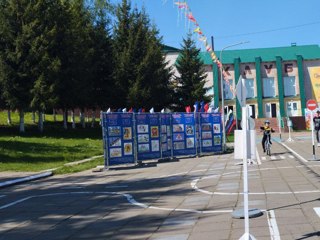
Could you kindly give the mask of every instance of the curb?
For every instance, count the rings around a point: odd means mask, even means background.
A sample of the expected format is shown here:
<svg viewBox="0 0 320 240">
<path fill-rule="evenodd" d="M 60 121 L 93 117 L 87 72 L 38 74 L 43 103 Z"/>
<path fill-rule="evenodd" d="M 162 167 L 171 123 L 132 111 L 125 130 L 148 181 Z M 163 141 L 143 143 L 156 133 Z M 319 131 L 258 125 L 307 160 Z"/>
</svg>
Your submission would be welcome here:
<svg viewBox="0 0 320 240">
<path fill-rule="evenodd" d="M 42 173 L 26 177 L 16 179 L 3 182 L 0 183 L 0 188 L 3 188 L 17 184 L 31 181 L 36 180 L 43 178 L 45 178 L 53 175 L 52 171 L 48 171 L 43 173 Z"/>
</svg>

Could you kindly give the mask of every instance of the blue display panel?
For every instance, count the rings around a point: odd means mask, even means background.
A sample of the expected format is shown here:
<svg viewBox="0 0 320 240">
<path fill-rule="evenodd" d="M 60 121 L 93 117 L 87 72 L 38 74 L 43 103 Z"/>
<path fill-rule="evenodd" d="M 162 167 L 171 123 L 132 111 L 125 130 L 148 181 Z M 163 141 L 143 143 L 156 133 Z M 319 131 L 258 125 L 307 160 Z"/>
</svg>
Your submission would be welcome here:
<svg viewBox="0 0 320 240">
<path fill-rule="evenodd" d="M 107 153 L 108 165 L 113 165 L 130 163 L 134 163 L 134 153 L 133 124 L 133 113 L 113 113 L 111 114 L 103 114 L 103 118 L 104 134 L 103 133 L 105 144 L 105 150 Z"/>
<path fill-rule="evenodd" d="M 139 114 L 131 113 L 102 113 L 102 120 L 104 149 L 105 165 L 109 166 L 121 164 L 136 163 L 137 160 L 145 160 L 187 155 L 201 155 L 202 153 L 217 152 L 222 152 L 222 128 L 221 115 L 218 113 L 170 113 L 166 114 L 162 113 L 143 113 Z"/>
<path fill-rule="evenodd" d="M 221 121 L 221 116 L 220 114 L 210 113 L 201 113 L 200 116 L 200 126 L 201 152 L 217 152 L 222 151 L 222 133 L 221 128 L 222 130 Z"/>
<path fill-rule="evenodd" d="M 162 157 L 164 158 L 172 156 L 172 138 L 171 119 L 171 114 L 162 114 L 160 115 L 161 133 L 161 143 Z"/>
<path fill-rule="evenodd" d="M 159 158 L 161 157 L 160 148 L 160 116 L 158 113 L 150 114 L 139 114 L 135 115 L 136 125 L 137 150 L 138 160 L 143 160 Z"/>
<path fill-rule="evenodd" d="M 196 150 L 195 127 L 195 121 L 194 114 L 184 113 L 180 113 L 176 114 L 172 114 L 172 132 L 173 152 L 174 157 L 175 156 L 186 155 L 194 155 L 196 154 Z"/>
</svg>

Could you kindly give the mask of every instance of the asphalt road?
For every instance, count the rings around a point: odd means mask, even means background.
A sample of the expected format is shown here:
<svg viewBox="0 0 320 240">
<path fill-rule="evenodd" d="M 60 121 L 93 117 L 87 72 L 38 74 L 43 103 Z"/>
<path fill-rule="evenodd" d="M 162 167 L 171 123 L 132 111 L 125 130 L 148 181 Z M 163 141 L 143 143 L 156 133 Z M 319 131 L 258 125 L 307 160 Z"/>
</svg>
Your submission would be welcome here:
<svg viewBox="0 0 320 240">
<path fill-rule="evenodd" d="M 90 171 L 64 176 L 56 176 L 7 188 L 0 189 L 0 240 L 22 240 L 81 239 L 158 239 L 177 240 L 194 239 L 199 240 L 212 239 L 239 239 L 244 233 L 244 220 L 232 218 L 232 211 L 243 208 L 242 166 L 237 164 L 239 161 L 233 159 L 233 154 L 195 158 L 182 159 L 178 162 L 159 164 L 155 167 L 139 168 L 120 168 L 98 173 Z M 248 168 L 249 182 L 249 207 L 260 209 L 264 215 L 250 220 L 250 233 L 257 239 L 320 239 L 320 191 L 319 162 L 304 163 L 282 146 L 274 142 L 271 157 L 264 155 L 259 147 L 259 160 Z"/>
</svg>

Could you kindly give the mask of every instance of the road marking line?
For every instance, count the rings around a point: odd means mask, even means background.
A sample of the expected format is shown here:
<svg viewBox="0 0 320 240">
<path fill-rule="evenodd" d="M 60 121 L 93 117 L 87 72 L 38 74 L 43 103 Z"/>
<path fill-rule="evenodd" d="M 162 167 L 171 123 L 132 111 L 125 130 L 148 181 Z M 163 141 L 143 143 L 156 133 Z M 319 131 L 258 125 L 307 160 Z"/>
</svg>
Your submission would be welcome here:
<svg viewBox="0 0 320 240">
<path fill-rule="evenodd" d="M 256 153 L 258 165 L 261 165 L 262 164 L 259 153 L 258 154 L 258 150 L 256 147 Z"/>
<path fill-rule="evenodd" d="M 301 160 L 304 162 L 310 162 L 304 158 L 300 155 L 285 144 L 281 142 L 277 142 L 279 143 L 289 150 L 290 151 Z"/>
<path fill-rule="evenodd" d="M 116 188 L 126 188 L 129 186 L 127 185 L 116 185 L 112 186 L 106 186 L 105 188 L 109 189 Z"/>
<path fill-rule="evenodd" d="M 234 192 L 213 192 L 202 189 L 198 187 L 197 188 L 197 183 L 201 180 L 210 179 L 215 178 L 221 176 L 219 175 L 212 175 L 210 176 L 206 176 L 201 178 L 197 178 L 191 181 L 190 186 L 196 191 L 201 192 L 208 195 L 240 195 L 244 193 Z M 255 192 L 257 193 L 250 192 L 249 195 L 266 195 L 277 194 L 281 195 L 290 194 L 297 194 L 316 193 L 320 193 L 320 190 L 312 190 L 310 191 L 306 191 L 286 192 Z M 278 168 L 263 168 L 258 170 L 263 171 L 264 171 L 276 169 L 289 169 L 294 167 L 280 167 Z M 236 172 L 231 172 L 223 174 L 221 175 L 224 176 L 239 173 L 241 172 L 239 171 L 234 171 Z M 257 170 L 248 170 L 248 172 L 259 171 Z M 304 166 L 299 166 L 295 168 L 302 167 Z"/>
<path fill-rule="evenodd" d="M 77 189 L 83 189 L 84 187 L 77 186 L 79 187 L 75 186 L 69 186 L 71 187 L 67 187 L 59 188 L 63 190 Z"/>
<path fill-rule="evenodd" d="M 16 201 L 2 206 L 1 205 L 0 210 L 10 207 L 19 203 L 23 202 L 32 198 L 34 197 L 32 195 L 31 197 L 27 197 Z"/>
<path fill-rule="evenodd" d="M 316 207 L 315 209 L 314 207 L 314 210 L 319 217 L 320 217 L 320 207 Z"/>
<path fill-rule="evenodd" d="M 294 159 L 294 156 L 290 155 L 289 154 L 289 158 Z"/>
<path fill-rule="evenodd" d="M 234 211 L 232 210 L 206 210 L 208 211 L 203 210 L 189 209 L 169 208 L 165 208 L 159 207 L 149 206 L 143 203 L 138 202 L 134 199 L 132 195 L 124 193 L 114 192 L 70 192 L 68 193 L 57 193 L 38 195 L 30 196 L 16 201 L 9 204 L 4 205 L 0 207 L 0 210 L 3 209 L 10 207 L 28 200 L 33 198 L 42 197 L 48 197 L 65 195 L 82 194 L 98 194 L 115 195 L 119 195 L 125 197 L 130 204 L 143 208 L 148 209 L 153 209 L 167 211 L 188 212 L 198 213 L 202 214 L 223 213 L 230 213 Z"/>
<path fill-rule="evenodd" d="M 266 157 L 265 158 L 264 156 L 260 158 L 264 161 L 266 160 Z"/>
<path fill-rule="evenodd" d="M 278 159 L 274 156 L 271 156 L 272 161 L 273 160 L 274 160 Z"/>
<path fill-rule="evenodd" d="M 285 159 L 285 156 L 281 155 L 280 156 L 281 159 Z"/>
<path fill-rule="evenodd" d="M 281 240 L 279 230 L 277 224 L 277 223 L 275 215 L 274 210 L 269 210 L 271 211 L 267 211 L 267 217 L 269 228 L 270 233 L 271 237 L 272 240 Z"/>
</svg>

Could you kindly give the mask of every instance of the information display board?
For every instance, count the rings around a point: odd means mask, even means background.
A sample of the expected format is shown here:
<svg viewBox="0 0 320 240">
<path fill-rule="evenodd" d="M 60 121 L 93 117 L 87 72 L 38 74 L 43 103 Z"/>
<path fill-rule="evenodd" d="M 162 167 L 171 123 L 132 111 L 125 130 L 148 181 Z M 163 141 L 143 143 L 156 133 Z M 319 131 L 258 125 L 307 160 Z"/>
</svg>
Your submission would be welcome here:
<svg viewBox="0 0 320 240">
<path fill-rule="evenodd" d="M 172 137 L 171 118 L 171 114 L 162 114 L 160 115 L 161 129 L 161 151 L 162 149 L 161 156 L 162 158 L 166 158 L 171 156 L 172 154 Z"/>
<path fill-rule="evenodd" d="M 196 149 L 195 126 L 195 119 L 194 114 L 190 113 L 180 113 L 176 114 L 172 114 L 172 132 L 173 152 L 174 157 L 175 156 L 188 155 L 196 155 Z"/>
<path fill-rule="evenodd" d="M 138 160 L 145 160 L 165 158 L 172 158 L 176 156 L 199 155 L 203 153 L 222 152 L 222 130 L 221 115 L 218 113 L 141 113 L 102 113 L 103 138 L 104 146 L 105 165 L 108 166 L 123 164 L 137 163 Z"/>
<path fill-rule="evenodd" d="M 157 113 L 150 114 L 147 113 L 143 114 L 135 114 L 136 120 L 136 130 L 137 144 L 137 148 L 138 160 L 144 160 L 157 158 L 161 158 L 160 147 L 160 115 Z"/>
<path fill-rule="evenodd" d="M 105 149 L 107 152 L 105 155 L 108 161 L 108 165 L 115 165 L 129 163 L 134 163 L 134 150 L 133 127 L 134 129 L 133 122 L 133 113 L 114 113 L 112 114 L 103 114 L 103 122 L 104 130 L 103 128 L 104 143 Z"/>
<path fill-rule="evenodd" d="M 210 113 L 201 113 L 200 116 L 200 122 L 201 140 L 200 151 L 203 152 L 215 152 L 222 151 L 222 133 L 221 118 L 220 114 Z"/>
</svg>

